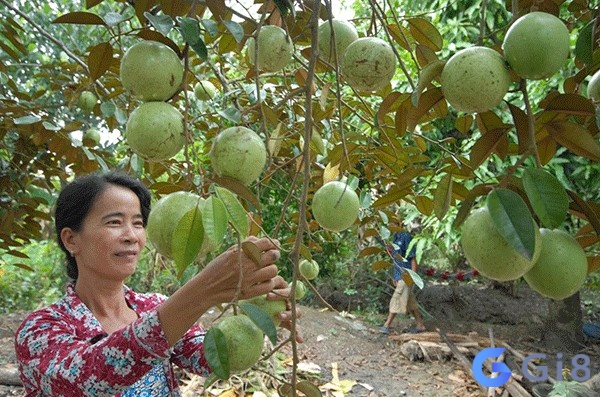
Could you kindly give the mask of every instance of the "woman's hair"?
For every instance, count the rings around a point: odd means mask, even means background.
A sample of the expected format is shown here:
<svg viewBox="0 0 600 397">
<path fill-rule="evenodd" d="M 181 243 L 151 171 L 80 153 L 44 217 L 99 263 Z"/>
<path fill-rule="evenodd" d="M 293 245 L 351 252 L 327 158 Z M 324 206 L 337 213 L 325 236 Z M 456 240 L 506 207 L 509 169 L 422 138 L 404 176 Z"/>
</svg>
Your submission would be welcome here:
<svg viewBox="0 0 600 397">
<path fill-rule="evenodd" d="M 99 196 L 111 185 L 121 186 L 130 189 L 139 197 L 144 228 L 146 226 L 149 213 L 150 213 L 151 195 L 149 191 L 139 180 L 121 172 L 113 171 L 102 174 L 91 174 L 77 178 L 62 189 L 56 203 L 55 216 L 55 227 L 59 246 L 65 252 L 67 260 L 67 276 L 76 281 L 78 277 L 78 269 L 76 261 L 63 244 L 61 237 L 61 231 L 65 228 L 69 228 L 76 232 L 80 231 L 86 217 Z"/>
</svg>

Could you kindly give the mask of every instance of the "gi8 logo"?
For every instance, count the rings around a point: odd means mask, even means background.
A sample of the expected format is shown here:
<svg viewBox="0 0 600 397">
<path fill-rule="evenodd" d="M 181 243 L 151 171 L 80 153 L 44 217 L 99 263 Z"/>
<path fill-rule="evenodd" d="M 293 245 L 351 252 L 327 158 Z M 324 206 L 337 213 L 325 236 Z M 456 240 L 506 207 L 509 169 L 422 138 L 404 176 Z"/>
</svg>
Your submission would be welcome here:
<svg viewBox="0 0 600 397">
<path fill-rule="evenodd" d="M 505 384 L 509 379 L 511 375 L 510 369 L 503 362 L 493 362 L 491 366 L 492 372 L 500 374 L 497 377 L 491 378 L 484 374 L 482 370 L 483 364 L 488 358 L 497 358 L 504 352 L 505 348 L 488 348 L 481 351 L 476 355 L 472 365 L 472 371 L 476 381 L 481 385 L 485 387 L 499 387 Z M 588 380 L 591 375 L 589 366 L 590 364 L 590 357 L 584 354 L 577 354 L 571 359 L 572 369 L 570 372 L 571 378 L 575 381 L 582 382 Z M 533 382 L 542 382 L 547 380 L 549 373 L 547 366 L 541 365 L 536 368 L 540 371 L 540 375 L 532 374 L 529 370 L 528 366 L 531 361 L 537 359 L 547 359 L 547 354 L 535 353 L 524 358 L 521 368 L 523 375 L 529 380 Z M 556 380 L 560 381 L 563 380 L 562 369 L 563 371 L 562 353 L 557 353 L 556 372 Z"/>
</svg>

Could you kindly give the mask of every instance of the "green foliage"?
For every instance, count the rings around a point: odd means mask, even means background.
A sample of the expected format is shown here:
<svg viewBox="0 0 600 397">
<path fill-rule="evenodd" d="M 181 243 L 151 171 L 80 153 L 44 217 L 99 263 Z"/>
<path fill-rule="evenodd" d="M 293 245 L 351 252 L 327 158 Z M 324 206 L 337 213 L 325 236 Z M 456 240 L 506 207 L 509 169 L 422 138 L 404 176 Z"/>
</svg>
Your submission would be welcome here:
<svg viewBox="0 0 600 397">
<path fill-rule="evenodd" d="M 67 279 L 64 253 L 60 250 L 54 241 L 42 241 L 29 243 L 22 252 L 30 258 L 24 261 L 29 267 L 37 271 L 23 270 L 15 271 L 14 264 L 21 261 L 13 256 L 5 254 L 0 255 L 0 314 L 15 312 L 27 312 L 54 302 L 64 294 L 64 287 Z"/>
</svg>

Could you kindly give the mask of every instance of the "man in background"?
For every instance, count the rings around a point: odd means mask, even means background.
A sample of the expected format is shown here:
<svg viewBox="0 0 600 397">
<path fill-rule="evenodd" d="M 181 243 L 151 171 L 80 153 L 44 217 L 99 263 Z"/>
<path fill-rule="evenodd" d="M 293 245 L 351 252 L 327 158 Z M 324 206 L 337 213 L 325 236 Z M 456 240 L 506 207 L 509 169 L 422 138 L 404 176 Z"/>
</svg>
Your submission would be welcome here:
<svg viewBox="0 0 600 397">
<path fill-rule="evenodd" d="M 398 313 L 404 314 L 411 313 L 415 319 L 416 326 L 409 331 L 413 333 L 425 332 L 425 328 L 412 286 L 412 280 L 409 275 L 404 269 L 410 269 L 415 272 L 417 271 L 416 251 L 414 245 L 408 253 L 408 248 L 412 240 L 412 233 L 418 231 L 418 227 L 412 225 L 409 231 L 399 231 L 393 234 L 392 243 L 387 243 L 386 248 L 388 252 L 393 259 L 393 284 L 395 289 L 389 304 L 389 313 L 387 319 L 384 324 L 380 329 L 380 333 L 387 335 L 389 334 L 391 325 Z M 405 282 L 402 277 L 403 273 L 407 273 L 410 285 Z M 399 224 L 390 222 L 390 226 L 399 228 Z"/>
</svg>

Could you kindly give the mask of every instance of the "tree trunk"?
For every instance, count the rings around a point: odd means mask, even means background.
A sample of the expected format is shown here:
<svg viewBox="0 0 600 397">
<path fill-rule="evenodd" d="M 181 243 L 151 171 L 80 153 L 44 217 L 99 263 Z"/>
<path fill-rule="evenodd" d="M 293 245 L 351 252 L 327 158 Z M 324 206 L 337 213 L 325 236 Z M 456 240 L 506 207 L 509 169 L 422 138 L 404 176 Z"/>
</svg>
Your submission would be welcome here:
<svg viewBox="0 0 600 397">
<path fill-rule="evenodd" d="M 580 295 L 579 292 L 563 300 L 549 300 L 549 312 L 548 317 L 545 322 L 545 334 L 543 338 L 548 348 L 556 352 L 575 352 L 584 346 L 584 336 L 582 328 L 582 316 Z"/>
</svg>

